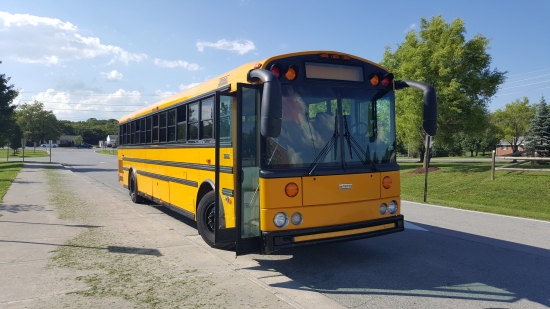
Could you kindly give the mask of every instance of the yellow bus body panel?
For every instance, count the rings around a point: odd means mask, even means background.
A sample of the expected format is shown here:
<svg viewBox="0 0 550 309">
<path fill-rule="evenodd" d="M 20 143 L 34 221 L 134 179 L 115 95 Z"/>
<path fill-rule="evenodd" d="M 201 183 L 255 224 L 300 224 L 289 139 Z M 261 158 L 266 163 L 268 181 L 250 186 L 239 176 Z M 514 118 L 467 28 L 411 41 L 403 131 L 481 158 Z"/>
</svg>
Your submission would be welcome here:
<svg viewBox="0 0 550 309">
<path fill-rule="evenodd" d="M 273 209 L 261 208 L 261 220 L 260 227 L 262 231 L 280 231 L 332 226 L 361 222 L 390 217 L 390 214 L 381 215 L 379 210 L 382 202 L 388 203 L 392 200 L 396 200 L 401 207 L 400 200 L 398 196 L 387 199 L 382 199 L 331 204 L 292 207 Z M 278 228 L 274 225 L 273 220 L 274 216 L 280 211 L 284 211 L 290 217 L 294 212 L 298 212 L 303 216 L 303 221 L 300 225 L 296 226 L 290 223 L 284 228 Z M 400 206 L 397 212 L 392 216 L 400 214 Z"/>
<path fill-rule="evenodd" d="M 303 185 L 303 203 L 305 206 L 310 205 L 317 205 L 349 202 L 376 199 L 380 198 L 380 174 L 350 174 L 351 175 L 315 176 L 303 177 L 302 181 Z"/>
<path fill-rule="evenodd" d="M 274 208 L 297 207 L 302 205 L 302 185 L 300 177 L 295 177 L 293 178 L 276 178 L 272 179 L 260 178 L 260 208 Z M 294 197 L 288 197 L 285 193 L 285 186 L 290 183 L 296 183 L 299 188 L 298 194 Z"/>
</svg>

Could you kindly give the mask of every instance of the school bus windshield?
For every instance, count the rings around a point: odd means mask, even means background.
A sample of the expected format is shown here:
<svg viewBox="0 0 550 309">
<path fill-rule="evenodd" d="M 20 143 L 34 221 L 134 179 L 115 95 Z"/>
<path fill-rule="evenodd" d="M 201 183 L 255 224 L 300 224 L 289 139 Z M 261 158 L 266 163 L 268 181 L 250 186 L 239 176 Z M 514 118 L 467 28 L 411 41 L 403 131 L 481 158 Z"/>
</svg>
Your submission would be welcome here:
<svg viewBox="0 0 550 309">
<path fill-rule="evenodd" d="M 283 115 L 281 133 L 278 138 L 265 138 L 265 152 L 263 166 L 270 169 L 300 167 L 330 167 L 362 165 L 372 165 L 387 163 L 395 163 L 394 95 L 392 91 L 371 90 L 360 88 L 305 86 L 282 85 L 282 95 Z"/>
</svg>

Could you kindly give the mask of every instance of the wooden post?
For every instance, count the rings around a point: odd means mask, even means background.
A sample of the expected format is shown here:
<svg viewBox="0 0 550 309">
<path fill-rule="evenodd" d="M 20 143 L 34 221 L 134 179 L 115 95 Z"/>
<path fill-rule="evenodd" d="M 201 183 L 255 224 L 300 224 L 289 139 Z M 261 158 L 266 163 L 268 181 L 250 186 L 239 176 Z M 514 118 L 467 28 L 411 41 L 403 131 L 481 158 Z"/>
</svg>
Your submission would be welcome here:
<svg viewBox="0 0 550 309">
<path fill-rule="evenodd" d="M 491 176 L 491 180 L 494 180 L 495 178 L 495 161 L 496 153 L 494 149 L 492 152 L 492 159 Z"/>
</svg>

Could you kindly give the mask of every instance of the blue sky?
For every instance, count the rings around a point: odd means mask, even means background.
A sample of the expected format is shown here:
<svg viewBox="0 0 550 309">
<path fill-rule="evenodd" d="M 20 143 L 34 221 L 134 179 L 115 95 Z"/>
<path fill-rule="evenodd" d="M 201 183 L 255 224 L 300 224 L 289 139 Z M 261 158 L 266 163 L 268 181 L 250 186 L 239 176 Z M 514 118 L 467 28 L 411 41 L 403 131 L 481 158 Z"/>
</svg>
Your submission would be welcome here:
<svg viewBox="0 0 550 309">
<path fill-rule="evenodd" d="M 413 29 L 418 31 L 421 18 L 441 15 L 448 22 L 460 17 L 465 23 L 468 39 L 479 33 L 490 39 L 491 68 L 507 72 L 507 79 L 489 105 L 489 110 L 493 111 L 525 96 L 536 104 L 544 94 L 550 100 L 550 0 L 498 1 L 400 1 L 254 1 L 250 0 L 188 1 L 95 0 L 90 1 L 40 0 L 1 0 L 0 12 L 0 73 L 6 74 L 21 92 L 16 103 L 39 100 L 60 119 L 76 121 L 93 117 L 98 119 L 119 118 L 128 113 L 248 62 L 283 53 L 307 50 L 335 50 L 359 56 L 377 62 L 382 59 L 385 45 L 394 49 L 403 41 L 407 32 Z"/>
</svg>

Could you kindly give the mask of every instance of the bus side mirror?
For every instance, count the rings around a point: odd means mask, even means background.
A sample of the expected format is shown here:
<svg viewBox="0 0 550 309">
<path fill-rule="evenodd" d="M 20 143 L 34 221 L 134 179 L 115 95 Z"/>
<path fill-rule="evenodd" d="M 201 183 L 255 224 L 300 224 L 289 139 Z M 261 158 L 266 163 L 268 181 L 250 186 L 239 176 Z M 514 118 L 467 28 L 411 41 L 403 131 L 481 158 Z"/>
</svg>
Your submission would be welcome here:
<svg viewBox="0 0 550 309">
<path fill-rule="evenodd" d="M 281 85 L 277 77 L 269 71 L 264 69 L 255 69 L 248 72 L 247 78 L 249 82 L 253 82 L 259 80 L 263 81 L 263 91 L 261 105 L 260 131 L 263 137 L 278 137 L 280 134 L 282 122 L 282 102 Z"/>
<path fill-rule="evenodd" d="M 423 123 L 423 127 L 426 133 L 431 136 L 435 136 L 437 129 L 437 124 L 438 108 L 437 104 L 436 91 L 432 86 L 425 83 L 413 81 L 395 81 L 395 90 L 402 89 L 408 87 L 414 88 L 423 91 L 424 95 Z"/>
</svg>

